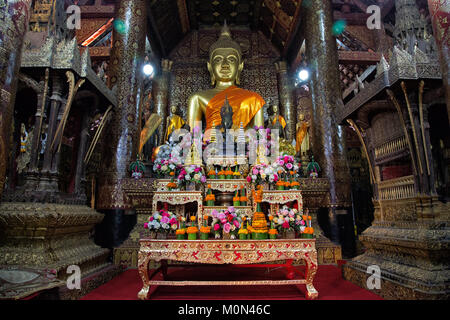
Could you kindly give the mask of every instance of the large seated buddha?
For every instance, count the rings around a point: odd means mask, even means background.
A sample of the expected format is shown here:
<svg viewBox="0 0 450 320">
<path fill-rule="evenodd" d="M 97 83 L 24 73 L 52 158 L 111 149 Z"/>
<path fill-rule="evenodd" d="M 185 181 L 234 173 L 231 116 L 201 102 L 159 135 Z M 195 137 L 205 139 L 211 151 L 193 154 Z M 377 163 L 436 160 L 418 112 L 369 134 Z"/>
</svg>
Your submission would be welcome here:
<svg viewBox="0 0 450 320">
<path fill-rule="evenodd" d="M 209 53 L 209 62 L 206 64 L 211 75 L 211 81 L 214 88 L 196 93 L 189 98 L 188 109 L 188 123 L 192 131 L 195 126 L 196 122 L 206 120 L 206 129 L 210 129 L 213 125 L 218 126 L 221 124 L 221 109 L 227 99 L 233 110 L 233 128 L 238 129 L 241 122 L 245 128 L 264 125 L 263 107 L 265 103 L 264 99 L 258 94 L 254 92 L 238 88 L 240 74 L 243 69 L 242 51 L 238 43 L 233 40 L 229 29 L 225 23 L 219 38 L 210 48 Z"/>
</svg>

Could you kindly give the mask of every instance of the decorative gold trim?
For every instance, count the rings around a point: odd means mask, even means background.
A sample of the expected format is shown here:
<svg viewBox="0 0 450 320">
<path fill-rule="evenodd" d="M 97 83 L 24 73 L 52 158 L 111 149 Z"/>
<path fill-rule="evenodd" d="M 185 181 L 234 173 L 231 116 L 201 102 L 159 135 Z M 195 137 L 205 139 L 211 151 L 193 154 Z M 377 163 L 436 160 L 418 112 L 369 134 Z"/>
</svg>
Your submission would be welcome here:
<svg viewBox="0 0 450 320">
<path fill-rule="evenodd" d="M 392 90 L 388 89 L 386 91 L 388 94 L 396 109 L 402 126 L 404 131 L 405 136 L 407 140 L 410 152 L 413 168 L 415 174 L 417 175 L 417 168 L 414 155 L 414 152 L 411 140 L 409 136 L 403 116 L 400 105 L 394 94 Z"/>
<path fill-rule="evenodd" d="M 103 116 L 102 120 L 95 134 L 87 153 L 84 159 L 85 164 L 89 163 L 91 157 L 99 139 L 102 133 L 107 120 L 110 112 L 112 109 L 112 105 L 110 105 L 107 110 Z"/>
<path fill-rule="evenodd" d="M 57 151 L 59 152 L 61 147 L 62 139 L 70 110 L 75 96 L 79 89 L 84 83 L 86 79 L 80 79 L 75 85 L 75 77 L 73 72 L 67 70 L 66 75 L 68 79 L 67 81 L 69 84 L 69 91 L 68 98 L 66 104 L 64 108 L 64 113 L 62 117 L 61 121 L 56 132 L 52 143 L 50 149 L 54 151 L 54 146 L 60 135 L 61 137 L 59 142 Z"/>
<path fill-rule="evenodd" d="M 418 143 L 418 139 L 417 137 L 415 123 L 411 108 L 411 105 L 408 97 L 406 85 L 404 81 L 402 81 L 401 84 L 402 90 L 404 94 L 407 106 L 408 113 L 410 118 L 412 128 L 414 141 L 417 154 L 417 159 L 419 163 L 419 166 L 420 174 L 423 174 L 423 170 L 422 163 L 420 155 L 420 151 Z"/>
<path fill-rule="evenodd" d="M 426 163 L 428 176 L 432 175 L 431 174 L 430 165 L 427 151 L 427 147 L 425 135 L 424 121 L 423 110 L 423 98 L 424 88 L 425 82 L 422 80 L 419 85 L 419 105 L 420 121 L 421 131 L 423 142 L 423 148 L 425 156 Z"/>
<path fill-rule="evenodd" d="M 376 181 L 375 176 L 373 171 L 372 162 L 369 156 L 364 138 L 363 137 L 360 129 L 354 121 L 350 119 L 347 119 L 347 121 L 350 125 L 350 126 L 354 128 L 363 147 L 363 149 L 369 165 L 370 175 L 370 183 L 373 185 Z"/>
</svg>

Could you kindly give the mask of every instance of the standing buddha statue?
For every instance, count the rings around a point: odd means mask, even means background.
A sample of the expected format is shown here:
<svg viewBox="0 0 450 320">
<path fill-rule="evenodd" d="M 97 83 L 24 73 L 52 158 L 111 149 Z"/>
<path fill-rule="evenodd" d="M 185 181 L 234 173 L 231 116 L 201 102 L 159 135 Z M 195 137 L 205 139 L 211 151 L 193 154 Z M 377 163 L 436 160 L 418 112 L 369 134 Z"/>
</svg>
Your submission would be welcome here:
<svg viewBox="0 0 450 320">
<path fill-rule="evenodd" d="M 285 132 L 285 128 L 287 124 L 284 118 L 284 117 L 279 114 L 279 109 L 277 105 L 273 105 L 275 106 L 272 106 L 272 114 L 269 120 L 269 125 L 268 127 L 272 129 L 278 129 L 280 134 L 281 139 L 282 138 L 286 138 Z"/>
<path fill-rule="evenodd" d="M 206 129 L 211 129 L 213 123 L 220 124 L 222 121 L 220 112 L 226 98 L 233 109 L 233 129 L 238 129 L 242 121 L 244 128 L 264 125 L 264 120 L 263 107 L 265 103 L 264 99 L 257 93 L 239 88 L 235 86 L 240 84 L 240 74 L 244 66 L 241 49 L 238 43 L 232 39 L 230 30 L 225 23 L 218 40 L 211 45 L 209 52 L 209 60 L 207 67 L 211 76 L 211 83 L 215 88 L 195 93 L 189 98 L 188 107 L 188 123 L 192 131 L 195 126 L 195 122 L 202 121 L 203 117 L 206 119 Z"/>
<path fill-rule="evenodd" d="M 170 134 L 175 131 L 180 129 L 185 125 L 185 121 L 177 114 L 178 108 L 178 107 L 174 105 L 170 108 L 172 116 L 169 118 L 167 118 L 167 128 L 166 130 L 165 141 L 168 141 Z"/>
</svg>

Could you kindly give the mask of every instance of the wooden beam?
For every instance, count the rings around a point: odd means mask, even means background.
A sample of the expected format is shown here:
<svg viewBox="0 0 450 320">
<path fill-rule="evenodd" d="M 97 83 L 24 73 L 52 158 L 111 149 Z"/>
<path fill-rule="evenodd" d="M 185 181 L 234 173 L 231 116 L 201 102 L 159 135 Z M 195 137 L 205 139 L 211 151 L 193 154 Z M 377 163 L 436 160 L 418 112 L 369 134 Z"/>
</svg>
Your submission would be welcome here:
<svg viewBox="0 0 450 320">
<path fill-rule="evenodd" d="M 374 64 L 378 63 L 381 59 L 381 53 L 377 52 L 359 51 L 338 51 L 339 57 L 339 62 L 345 64 Z"/>
<path fill-rule="evenodd" d="M 190 29 L 189 17 L 186 0 L 177 0 L 177 5 L 179 13 L 180 20 L 183 34 L 189 33 Z"/>
</svg>

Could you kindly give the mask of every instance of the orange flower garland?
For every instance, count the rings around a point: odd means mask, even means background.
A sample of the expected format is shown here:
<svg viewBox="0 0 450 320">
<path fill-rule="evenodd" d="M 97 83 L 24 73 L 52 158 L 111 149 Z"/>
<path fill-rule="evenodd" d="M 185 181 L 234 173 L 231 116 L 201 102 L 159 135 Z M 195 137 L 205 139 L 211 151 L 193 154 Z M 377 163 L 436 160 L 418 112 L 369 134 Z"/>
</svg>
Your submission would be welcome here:
<svg viewBox="0 0 450 320">
<path fill-rule="evenodd" d="M 211 231 L 211 227 L 206 227 L 204 226 L 200 228 L 200 232 L 203 233 L 207 233 L 208 235 Z"/>
</svg>

